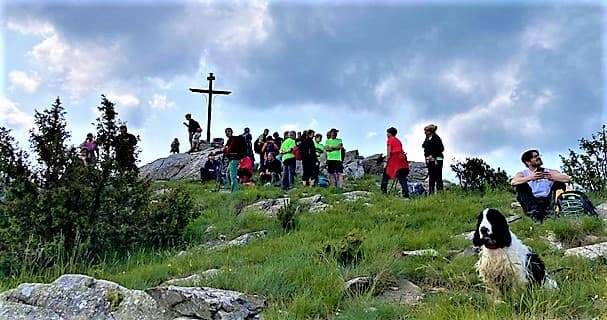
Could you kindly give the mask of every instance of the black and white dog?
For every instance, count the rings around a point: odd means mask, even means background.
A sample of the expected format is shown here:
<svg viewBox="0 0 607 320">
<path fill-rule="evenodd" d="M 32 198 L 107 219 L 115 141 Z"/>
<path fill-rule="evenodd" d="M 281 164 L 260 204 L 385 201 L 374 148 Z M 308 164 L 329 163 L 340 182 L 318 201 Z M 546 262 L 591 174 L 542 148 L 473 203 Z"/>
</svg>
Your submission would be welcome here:
<svg viewBox="0 0 607 320">
<path fill-rule="evenodd" d="M 558 288 L 557 283 L 547 275 L 544 264 L 538 255 L 534 253 L 515 236 L 510 230 L 506 219 L 498 210 L 487 208 L 479 214 L 473 238 L 473 245 L 482 248 L 477 266 L 481 279 L 490 287 L 503 291 L 511 287 L 532 284 L 538 284 L 548 288 Z"/>
</svg>

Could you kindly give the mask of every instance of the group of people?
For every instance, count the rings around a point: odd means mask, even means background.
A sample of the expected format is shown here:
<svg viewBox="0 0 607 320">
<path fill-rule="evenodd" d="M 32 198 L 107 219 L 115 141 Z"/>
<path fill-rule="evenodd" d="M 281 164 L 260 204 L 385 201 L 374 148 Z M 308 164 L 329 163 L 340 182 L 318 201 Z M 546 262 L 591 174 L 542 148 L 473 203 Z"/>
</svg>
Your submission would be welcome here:
<svg viewBox="0 0 607 320">
<path fill-rule="evenodd" d="M 120 133 L 114 142 L 116 161 L 118 168 L 124 170 L 137 170 L 135 155 L 138 138 L 128 132 L 128 129 L 126 125 L 121 125 L 119 128 Z M 92 133 L 88 133 L 85 139 L 85 141 L 80 144 L 80 150 L 79 157 L 85 165 L 94 165 L 99 158 L 99 149 L 97 140 Z"/>
</svg>

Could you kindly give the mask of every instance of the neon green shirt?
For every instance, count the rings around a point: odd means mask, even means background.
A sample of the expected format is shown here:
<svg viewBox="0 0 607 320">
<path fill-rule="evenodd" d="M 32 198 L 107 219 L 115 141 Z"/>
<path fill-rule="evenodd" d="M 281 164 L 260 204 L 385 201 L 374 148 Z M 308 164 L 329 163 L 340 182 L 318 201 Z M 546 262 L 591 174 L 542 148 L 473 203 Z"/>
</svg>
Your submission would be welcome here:
<svg viewBox="0 0 607 320">
<path fill-rule="evenodd" d="M 336 150 L 332 151 L 327 151 L 327 160 L 331 160 L 342 161 L 341 153 L 341 149 Z M 325 148 L 330 147 L 328 148 L 338 147 L 341 143 L 342 145 L 342 140 L 340 139 L 327 139 L 325 144 Z"/>
<path fill-rule="evenodd" d="M 282 143 L 280 149 L 280 154 L 282 155 L 282 159 L 283 163 L 284 161 L 289 159 L 294 158 L 293 149 L 296 145 L 296 144 L 295 140 L 291 138 L 286 138 Z"/>
<path fill-rule="evenodd" d="M 315 143 L 315 150 L 317 157 L 320 157 L 324 151 L 324 145 L 320 143 L 316 142 Z"/>
</svg>

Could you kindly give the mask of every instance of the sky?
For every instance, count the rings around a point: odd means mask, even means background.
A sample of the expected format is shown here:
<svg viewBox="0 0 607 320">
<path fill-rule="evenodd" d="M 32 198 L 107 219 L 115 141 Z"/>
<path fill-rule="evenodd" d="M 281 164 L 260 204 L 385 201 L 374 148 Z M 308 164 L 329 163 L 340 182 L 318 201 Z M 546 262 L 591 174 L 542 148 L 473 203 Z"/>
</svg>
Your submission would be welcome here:
<svg viewBox="0 0 607 320">
<path fill-rule="evenodd" d="M 445 145 L 445 176 L 452 177 L 448 164 L 476 156 L 512 174 L 521 169 L 520 154 L 528 148 L 539 148 L 547 168 L 560 168 L 559 155 L 577 147 L 577 139 L 590 136 L 606 122 L 606 41 L 607 20 L 605 6 L 601 1 L 275 1 L 80 1 L 3 1 L 0 8 L 0 70 L 0 126 L 11 128 L 21 147 L 29 148 L 28 135 L 35 111 L 49 107 L 58 95 L 66 108 L 72 143 L 78 144 L 91 132 L 102 93 L 116 103 L 120 118 L 128 123 L 129 131 L 141 137 L 141 165 L 168 155 L 172 138 L 179 137 L 183 151 L 188 143 L 184 115 L 190 112 L 202 125 L 206 136 L 206 97 L 189 92 L 188 87 L 206 88 L 208 72 L 215 73 L 214 89 L 233 91 L 231 95 L 213 98 L 212 137 L 222 137 L 224 127 L 232 127 L 238 133 L 248 126 L 256 137 L 265 127 L 272 131 L 315 129 L 323 133 L 337 127 L 347 150 L 357 149 L 364 156 L 385 152 L 385 128 L 395 126 L 410 160 L 423 161 L 423 126 L 434 123 Z"/>
</svg>

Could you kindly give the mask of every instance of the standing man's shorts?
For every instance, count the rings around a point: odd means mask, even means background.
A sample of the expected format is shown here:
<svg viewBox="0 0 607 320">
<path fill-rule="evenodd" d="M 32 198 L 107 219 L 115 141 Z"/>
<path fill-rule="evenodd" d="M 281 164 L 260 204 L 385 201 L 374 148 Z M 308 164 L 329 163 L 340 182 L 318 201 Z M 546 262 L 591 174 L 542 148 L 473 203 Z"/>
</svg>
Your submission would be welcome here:
<svg viewBox="0 0 607 320">
<path fill-rule="evenodd" d="M 327 160 L 327 170 L 329 174 L 342 173 L 343 173 L 343 163 L 342 161 L 334 160 Z"/>
</svg>

